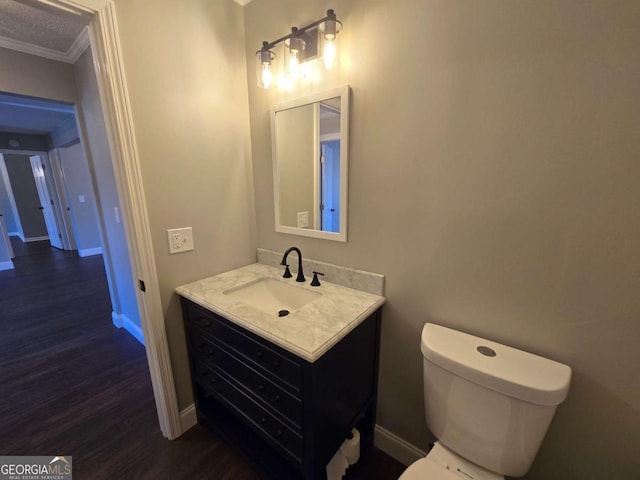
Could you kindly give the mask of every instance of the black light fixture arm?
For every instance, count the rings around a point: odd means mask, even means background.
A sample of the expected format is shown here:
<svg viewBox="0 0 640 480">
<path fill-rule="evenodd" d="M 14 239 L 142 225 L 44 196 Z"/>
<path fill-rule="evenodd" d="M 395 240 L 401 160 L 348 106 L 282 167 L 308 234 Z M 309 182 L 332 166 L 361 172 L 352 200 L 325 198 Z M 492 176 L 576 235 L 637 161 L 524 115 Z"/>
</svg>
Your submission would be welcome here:
<svg viewBox="0 0 640 480">
<path fill-rule="evenodd" d="M 271 42 L 263 41 L 261 50 L 259 50 L 255 53 L 272 49 L 274 47 L 280 43 L 295 37 L 297 37 L 327 21 L 333 21 L 341 25 L 341 22 L 337 20 L 336 15 L 333 9 L 329 9 L 326 16 L 300 28 L 296 27 L 292 27 L 292 32 Z"/>
</svg>

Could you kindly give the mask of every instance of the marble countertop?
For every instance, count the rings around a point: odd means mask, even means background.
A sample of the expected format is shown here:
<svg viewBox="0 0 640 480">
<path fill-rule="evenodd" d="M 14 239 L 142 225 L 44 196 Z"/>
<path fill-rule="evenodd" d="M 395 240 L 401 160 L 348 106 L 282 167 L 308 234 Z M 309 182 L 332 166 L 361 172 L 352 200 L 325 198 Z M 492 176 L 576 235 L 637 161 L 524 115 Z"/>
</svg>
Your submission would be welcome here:
<svg viewBox="0 0 640 480">
<path fill-rule="evenodd" d="M 304 283 L 295 283 L 295 277 L 288 279 L 282 279 L 283 269 L 256 263 L 247 266 L 177 287 L 176 293 L 258 335 L 312 363 L 318 359 L 384 303 L 385 297 L 333 284 L 321 279 L 321 287 L 310 287 L 310 278 Z M 273 316 L 222 292 L 248 283 L 263 277 L 271 278 L 296 285 L 314 292 L 323 293 L 320 297 L 293 311 L 285 317 Z"/>
</svg>

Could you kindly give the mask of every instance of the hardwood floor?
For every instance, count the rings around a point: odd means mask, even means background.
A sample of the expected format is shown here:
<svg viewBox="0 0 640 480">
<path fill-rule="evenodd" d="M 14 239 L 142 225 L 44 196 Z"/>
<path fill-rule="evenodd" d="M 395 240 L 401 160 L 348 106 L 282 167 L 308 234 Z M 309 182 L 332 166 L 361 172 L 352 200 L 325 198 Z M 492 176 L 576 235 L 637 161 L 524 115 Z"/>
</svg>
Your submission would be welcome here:
<svg viewBox="0 0 640 480">
<path fill-rule="evenodd" d="M 114 327 L 111 321 L 111 304 L 101 255 L 81 258 L 75 253 L 54 249 L 46 242 L 24 243 L 12 236 L 15 269 L 0 272 L 0 455 L 67 455 L 73 457 L 74 479 L 189 479 L 252 480 L 260 478 L 259 474 L 219 438 L 197 425 L 175 441 L 165 440 L 159 429 L 144 347 L 125 331 Z M 397 479 L 404 467 L 381 451 L 375 449 L 349 470 L 346 480 Z"/>
</svg>

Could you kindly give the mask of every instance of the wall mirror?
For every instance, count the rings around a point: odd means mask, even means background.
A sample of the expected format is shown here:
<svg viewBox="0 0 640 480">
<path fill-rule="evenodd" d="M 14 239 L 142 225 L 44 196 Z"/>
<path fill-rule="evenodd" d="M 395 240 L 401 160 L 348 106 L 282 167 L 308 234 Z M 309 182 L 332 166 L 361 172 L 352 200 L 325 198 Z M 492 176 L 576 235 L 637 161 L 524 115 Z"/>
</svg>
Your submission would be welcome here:
<svg viewBox="0 0 640 480">
<path fill-rule="evenodd" d="M 350 93 L 349 85 L 275 105 L 271 110 L 273 157 L 275 220 L 276 231 L 280 232 L 346 242 L 347 236 L 348 137 Z"/>
</svg>

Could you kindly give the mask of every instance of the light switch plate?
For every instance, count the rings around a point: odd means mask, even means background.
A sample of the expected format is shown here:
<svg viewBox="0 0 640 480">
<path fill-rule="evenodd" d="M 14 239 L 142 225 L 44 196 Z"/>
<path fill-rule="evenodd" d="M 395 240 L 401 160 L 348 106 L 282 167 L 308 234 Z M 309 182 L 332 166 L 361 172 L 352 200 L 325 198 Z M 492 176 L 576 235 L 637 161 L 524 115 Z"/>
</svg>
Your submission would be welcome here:
<svg viewBox="0 0 640 480">
<path fill-rule="evenodd" d="M 307 228 L 309 225 L 308 215 L 308 211 L 304 211 L 302 212 L 298 212 L 297 215 L 297 227 L 302 228 Z"/>
<path fill-rule="evenodd" d="M 169 247 L 169 253 L 172 254 L 194 250 L 193 234 L 192 227 L 183 227 L 185 228 L 169 229 L 167 230 Z"/>
</svg>

